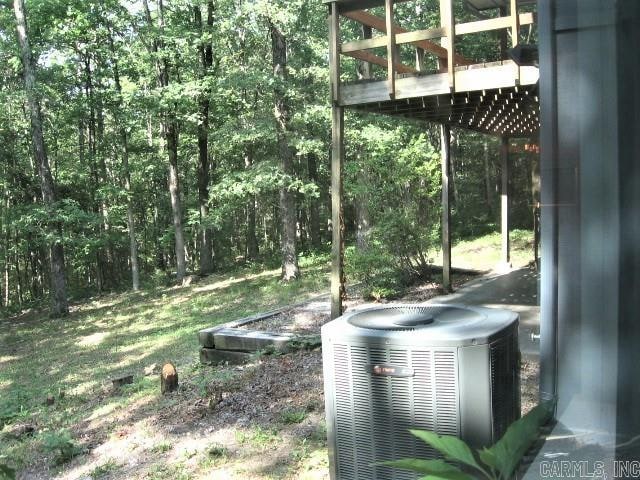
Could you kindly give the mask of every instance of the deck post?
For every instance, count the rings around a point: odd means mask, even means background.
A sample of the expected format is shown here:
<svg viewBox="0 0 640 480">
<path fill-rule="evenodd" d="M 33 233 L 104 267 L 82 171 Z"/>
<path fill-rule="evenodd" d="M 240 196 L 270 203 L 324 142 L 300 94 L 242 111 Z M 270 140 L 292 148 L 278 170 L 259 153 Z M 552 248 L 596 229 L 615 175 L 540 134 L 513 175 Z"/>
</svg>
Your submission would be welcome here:
<svg viewBox="0 0 640 480">
<path fill-rule="evenodd" d="M 359 70 L 358 74 L 361 79 L 371 79 L 371 63 L 363 60 L 359 64 Z M 371 26 L 362 24 L 362 39 L 371 39 L 373 35 L 372 28 Z"/>
<path fill-rule="evenodd" d="M 344 149 L 344 107 L 339 105 L 340 69 L 339 45 L 340 41 L 339 22 L 339 15 L 337 3 L 333 1 L 330 5 L 329 35 L 330 39 L 329 46 L 330 50 L 329 55 L 331 90 L 332 94 L 332 138 L 331 161 L 331 191 L 332 213 L 331 290 L 331 319 L 338 318 L 342 313 L 343 307 L 342 303 L 345 290 L 344 265 L 344 226 L 342 202 L 343 198 L 343 171 Z"/>
<path fill-rule="evenodd" d="M 503 29 L 499 31 L 500 47 L 500 60 L 504 60 L 508 59 L 508 38 L 507 29 Z M 499 8 L 499 17 L 507 17 L 507 8 L 503 6 Z"/>
<path fill-rule="evenodd" d="M 452 0 L 440 0 L 440 13 L 441 27 L 445 28 L 446 32 L 446 38 L 443 38 L 441 42 L 443 47 L 447 48 L 447 71 L 450 89 L 453 93 L 455 89 L 455 24 Z"/>
<path fill-rule="evenodd" d="M 451 292 L 451 243 L 450 220 L 450 195 L 449 190 L 450 170 L 450 145 L 451 137 L 450 126 L 446 124 L 441 124 L 440 129 L 441 157 L 442 187 L 442 213 L 441 220 L 442 242 L 442 285 L 445 292 Z"/>
<path fill-rule="evenodd" d="M 387 52 L 388 64 L 387 68 L 388 72 L 389 95 L 391 99 L 395 98 L 395 74 L 398 52 L 396 46 L 396 42 L 394 22 L 394 0 L 385 0 L 385 16 L 387 35 Z"/>
<path fill-rule="evenodd" d="M 502 135 L 500 152 L 501 158 L 501 266 L 502 268 L 507 269 L 511 267 L 510 258 L 509 220 L 509 138 Z"/>
<path fill-rule="evenodd" d="M 512 49 L 518 46 L 519 40 L 519 36 L 520 24 L 518 12 L 517 7 L 517 0 L 510 0 L 510 16 L 511 22 L 512 44 Z M 516 85 L 520 85 L 520 66 L 516 64 Z"/>
</svg>

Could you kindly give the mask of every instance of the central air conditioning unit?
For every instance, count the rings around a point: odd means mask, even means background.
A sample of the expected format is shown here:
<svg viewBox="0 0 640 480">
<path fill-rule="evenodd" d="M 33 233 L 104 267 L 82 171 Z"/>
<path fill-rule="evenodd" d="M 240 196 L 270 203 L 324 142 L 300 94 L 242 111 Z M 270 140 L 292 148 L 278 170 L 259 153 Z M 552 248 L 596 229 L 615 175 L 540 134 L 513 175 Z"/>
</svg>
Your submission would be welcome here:
<svg viewBox="0 0 640 480">
<path fill-rule="evenodd" d="M 382 306 L 350 312 L 322 327 L 323 362 L 330 472 L 332 480 L 377 480 L 416 479 L 421 475 L 375 464 L 382 461 L 406 458 L 436 458 L 436 452 L 409 433 L 409 429 L 421 429 L 459 437 L 476 447 L 487 446 L 495 442 L 520 415 L 518 315 L 510 311 L 457 305 L 405 305 Z"/>
</svg>

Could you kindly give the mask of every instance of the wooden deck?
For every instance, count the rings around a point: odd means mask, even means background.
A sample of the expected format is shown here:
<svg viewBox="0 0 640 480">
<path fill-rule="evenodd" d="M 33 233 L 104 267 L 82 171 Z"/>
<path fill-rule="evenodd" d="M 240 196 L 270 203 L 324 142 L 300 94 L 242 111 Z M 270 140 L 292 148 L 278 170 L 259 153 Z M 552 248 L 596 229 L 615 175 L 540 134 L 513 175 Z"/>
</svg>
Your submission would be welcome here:
<svg viewBox="0 0 640 480">
<path fill-rule="evenodd" d="M 395 80 L 395 97 L 390 99 L 386 80 L 364 81 L 341 85 L 338 102 L 342 106 L 369 112 L 399 116 L 412 119 L 448 124 L 452 126 L 494 135 L 506 135 L 512 137 L 536 135 L 539 125 L 539 111 L 537 91 L 538 71 L 537 67 L 520 67 L 520 82 L 516 81 L 516 66 L 511 60 L 487 65 L 474 65 L 456 71 L 455 91 L 451 93 L 446 74 L 406 75 Z"/>
<path fill-rule="evenodd" d="M 502 35 L 503 58 L 507 55 L 507 31 L 511 37 L 511 47 L 519 45 L 520 28 L 535 25 L 535 15 L 531 12 L 519 12 L 517 0 L 503 0 L 510 10 L 502 9 L 498 17 L 457 24 L 453 15 L 453 0 L 440 0 L 441 26 L 409 32 L 396 23 L 394 16 L 394 0 L 340 0 L 330 2 L 330 64 L 332 72 L 332 98 L 335 105 L 352 109 L 438 123 L 499 136 L 524 137 L 536 135 L 539 127 L 538 67 L 531 65 L 524 66 L 507 59 L 490 63 L 478 63 L 461 55 L 455 48 L 455 37 L 482 32 L 495 31 Z M 341 62 L 344 57 L 356 58 L 362 67 L 361 80 L 348 83 L 340 82 Z M 340 40 L 340 27 L 342 18 L 361 24 L 363 38 L 346 42 Z M 398 45 L 408 45 L 416 49 L 416 66 L 401 63 Z M 438 73 L 425 72 L 425 56 L 435 57 L 439 67 Z M 370 79 L 372 65 L 386 69 L 386 79 Z M 385 17 L 376 16 L 364 9 L 385 5 Z M 386 46 L 387 58 L 371 52 Z"/>
</svg>

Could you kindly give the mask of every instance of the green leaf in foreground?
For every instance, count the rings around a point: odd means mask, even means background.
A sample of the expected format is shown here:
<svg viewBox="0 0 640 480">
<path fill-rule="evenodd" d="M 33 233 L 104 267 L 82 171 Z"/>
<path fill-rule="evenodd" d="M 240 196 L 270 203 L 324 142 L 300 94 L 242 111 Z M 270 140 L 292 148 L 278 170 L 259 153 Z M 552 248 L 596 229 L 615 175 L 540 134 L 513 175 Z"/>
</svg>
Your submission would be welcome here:
<svg viewBox="0 0 640 480">
<path fill-rule="evenodd" d="M 501 478 L 509 479 L 523 456 L 537 437 L 539 432 L 539 428 L 550 415 L 553 408 L 553 402 L 546 402 L 537 406 L 524 416 L 509 426 L 503 437 L 490 448 L 483 451 L 482 456 L 482 461 L 494 468 L 500 473 Z M 492 466 L 489 462 L 493 462 Z"/>
<path fill-rule="evenodd" d="M 409 430 L 413 435 L 419 438 L 433 447 L 444 455 L 446 459 L 462 463 L 472 467 L 484 473 L 484 469 L 478 464 L 471 450 L 464 441 L 456 437 L 450 436 L 441 436 L 433 432 L 421 430 Z"/>
<path fill-rule="evenodd" d="M 380 464 L 413 471 L 427 475 L 420 480 L 473 480 L 473 478 L 456 467 L 441 460 L 402 459 L 401 459 L 401 460 L 382 462 Z"/>
</svg>

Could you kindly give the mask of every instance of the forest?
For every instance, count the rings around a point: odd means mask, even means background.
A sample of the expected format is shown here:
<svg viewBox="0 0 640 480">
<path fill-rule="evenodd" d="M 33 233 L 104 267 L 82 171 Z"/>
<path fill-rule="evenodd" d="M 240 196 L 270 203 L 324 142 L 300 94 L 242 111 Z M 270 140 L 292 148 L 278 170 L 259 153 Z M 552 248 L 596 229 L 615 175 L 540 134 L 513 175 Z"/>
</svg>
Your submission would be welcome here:
<svg viewBox="0 0 640 480">
<path fill-rule="evenodd" d="M 226 272 L 243 265 L 282 266 L 283 280 L 291 283 L 301 276 L 297 258 L 328 255 L 331 237 L 330 172 L 330 112 L 328 78 L 327 6 L 320 1 L 238 0 L 70 0 L 0 1 L 0 298 L 3 317 L 34 306 L 49 306 L 52 317 L 68 314 L 69 304 L 96 295 L 184 282 L 191 277 Z M 440 239 L 440 150 L 438 125 L 349 112 L 346 124 L 345 211 L 347 277 L 363 281 L 377 295 L 392 295 L 402 285 L 429 274 Z M 497 231 L 500 214 L 499 138 L 452 129 L 452 229 L 455 240 Z M 529 139 L 511 142 L 511 227 L 532 229 L 536 186 L 535 147 Z M 398 5 L 398 15 L 431 26 L 438 24 L 435 0 Z M 496 59 L 495 38 L 482 38 L 458 47 L 481 62 Z M 344 69 L 343 79 L 357 78 L 360 67 L 355 61 Z"/>
</svg>

